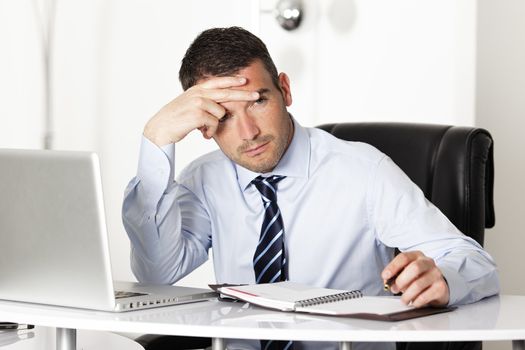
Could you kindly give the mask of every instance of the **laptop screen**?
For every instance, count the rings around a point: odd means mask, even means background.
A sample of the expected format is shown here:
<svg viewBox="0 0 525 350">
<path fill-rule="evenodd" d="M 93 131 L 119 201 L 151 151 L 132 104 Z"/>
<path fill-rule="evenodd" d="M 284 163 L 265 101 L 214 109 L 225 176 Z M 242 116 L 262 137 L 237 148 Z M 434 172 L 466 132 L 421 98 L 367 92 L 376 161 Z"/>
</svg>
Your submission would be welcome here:
<svg viewBox="0 0 525 350">
<path fill-rule="evenodd" d="M 113 309 L 114 301 L 99 163 L 97 155 L 89 152 L 45 151 L 41 150 L 4 150 L 0 151 L 0 230 L 2 237 L 0 248 L 0 299 L 4 299 L 96 309 Z"/>
</svg>

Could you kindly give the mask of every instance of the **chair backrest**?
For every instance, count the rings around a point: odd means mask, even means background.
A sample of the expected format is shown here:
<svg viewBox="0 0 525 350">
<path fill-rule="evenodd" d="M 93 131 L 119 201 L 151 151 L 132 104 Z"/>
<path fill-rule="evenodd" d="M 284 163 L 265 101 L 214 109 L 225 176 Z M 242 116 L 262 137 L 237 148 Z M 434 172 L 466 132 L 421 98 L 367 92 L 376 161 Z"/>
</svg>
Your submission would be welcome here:
<svg viewBox="0 0 525 350">
<path fill-rule="evenodd" d="M 329 132 L 335 136 L 345 140 L 365 142 L 374 146 L 390 157 L 422 190 L 427 198 L 443 212 L 459 230 L 483 245 L 485 228 L 494 227 L 495 217 L 493 201 L 493 182 L 494 176 L 493 153 L 493 141 L 489 132 L 481 128 L 426 124 L 402 123 L 372 123 L 347 123 L 325 124 L 318 127 Z"/>
</svg>

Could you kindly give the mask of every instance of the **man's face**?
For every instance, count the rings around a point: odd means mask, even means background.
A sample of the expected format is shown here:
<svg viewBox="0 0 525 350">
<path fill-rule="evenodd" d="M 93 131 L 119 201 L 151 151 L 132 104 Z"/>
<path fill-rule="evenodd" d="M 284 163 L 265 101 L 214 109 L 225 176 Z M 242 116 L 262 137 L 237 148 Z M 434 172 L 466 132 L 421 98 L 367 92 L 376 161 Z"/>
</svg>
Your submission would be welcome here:
<svg viewBox="0 0 525 350">
<path fill-rule="evenodd" d="M 272 171 L 280 160 L 291 141 L 293 134 L 293 123 L 286 109 L 292 102 L 288 77 L 283 73 L 279 74 L 280 90 L 274 85 L 269 74 L 260 61 L 256 61 L 249 66 L 239 71 L 237 75 L 247 78 L 247 83 L 235 89 L 259 92 L 260 97 L 257 101 L 243 102 L 226 102 L 221 104 L 226 110 L 226 116 L 221 119 L 219 126 L 213 137 L 225 155 L 238 164 L 254 172 L 263 173 Z"/>
</svg>

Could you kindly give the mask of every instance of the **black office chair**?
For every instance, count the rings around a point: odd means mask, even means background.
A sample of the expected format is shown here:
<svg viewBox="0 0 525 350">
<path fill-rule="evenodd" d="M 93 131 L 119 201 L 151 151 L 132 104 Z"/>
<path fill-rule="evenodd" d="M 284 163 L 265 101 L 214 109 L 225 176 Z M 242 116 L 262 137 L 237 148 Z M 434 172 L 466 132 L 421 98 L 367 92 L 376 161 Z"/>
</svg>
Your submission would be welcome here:
<svg viewBox="0 0 525 350">
<path fill-rule="evenodd" d="M 464 233 L 483 245 L 485 228 L 493 227 L 495 223 L 493 200 L 493 180 L 494 176 L 493 155 L 493 142 L 491 136 L 486 130 L 473 127 L 463 127 L 439 125 L 403 123 L 337 123 L 318 126 L 339 138 L 346 140 L 365 142 L 374 146 L 392 158 L 397 164 L 423 191 L 426 197 L 431 201 Z M 137 340 L 148 350 L 195 349 L 210 346 L 212 342 L 206 338 L 200 338 L 145 335 Z M 397 350 L 434 349 L 446 350 L 455 349 L 481 349 L 481 342 L 438 343 L 397 343 Z"/>
</svg>

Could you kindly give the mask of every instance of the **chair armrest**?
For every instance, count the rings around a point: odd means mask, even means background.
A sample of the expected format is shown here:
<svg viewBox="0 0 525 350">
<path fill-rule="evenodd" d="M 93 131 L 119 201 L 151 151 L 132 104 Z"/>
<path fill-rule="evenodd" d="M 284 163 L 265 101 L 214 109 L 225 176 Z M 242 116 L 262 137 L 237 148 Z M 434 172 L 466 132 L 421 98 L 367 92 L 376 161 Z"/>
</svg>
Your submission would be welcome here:
<svg viewBox="0 0 525 350">
<path fill-rule="evenodd" d="M 145 350 L 162 350 L 185 349 L 204 349 L 211 346 L 211 338 L 194 337 L 178 336 L 174 336 L 151 334 L 145 334 L 135 339 L 136 342 L 143 346 Z"/>
</svg>

